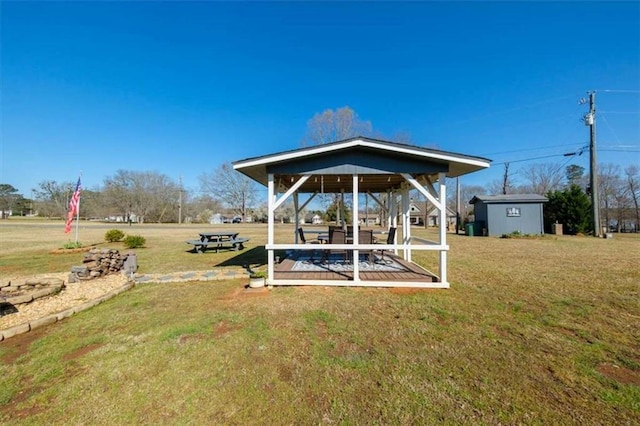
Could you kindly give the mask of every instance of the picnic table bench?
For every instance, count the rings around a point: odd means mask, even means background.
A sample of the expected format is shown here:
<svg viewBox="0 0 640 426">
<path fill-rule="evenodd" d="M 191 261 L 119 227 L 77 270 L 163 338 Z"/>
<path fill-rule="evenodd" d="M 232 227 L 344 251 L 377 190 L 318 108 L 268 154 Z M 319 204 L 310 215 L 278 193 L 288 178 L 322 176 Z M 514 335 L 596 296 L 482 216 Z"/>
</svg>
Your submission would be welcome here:
<svg viewBox="0 0 640 426">
<path fill-rule="evenodd" d="M 229 231 L 222 231 L 218 232 L 208 232 L 200 233 L 200 239 L 188 240 L 185 242 L 194 246 L 194 252 L 202 253 L 208 249 L 215 249 L 217 253 L 219 249 L 224 248 L 235 250 L 243 250 L 245 242 L 249 241 L 249 238 L 238 237 L 239 232 Z"/>
</svg>

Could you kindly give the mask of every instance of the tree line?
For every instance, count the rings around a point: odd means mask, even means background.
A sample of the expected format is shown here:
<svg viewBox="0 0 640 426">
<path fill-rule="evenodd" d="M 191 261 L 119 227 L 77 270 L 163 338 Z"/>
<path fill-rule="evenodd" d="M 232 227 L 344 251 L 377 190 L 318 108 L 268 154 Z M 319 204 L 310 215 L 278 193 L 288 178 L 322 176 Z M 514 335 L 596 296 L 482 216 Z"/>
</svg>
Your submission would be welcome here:
<svg viewBox="0 0 640 426">
<path fill-rule="evenodd" d="M 506 164 L 503 178 L 492 182 L 486 187 L 474 185 L 461 185 L 461 215 L 465 217 L 474 212 L 468 202 L 474 195 L 525 194 L 537 194 L 545 196 L 550 200 L 544 207 L 546 232 L 549 232 L 553 223 L 562 223 L 569 234 L 589 233 L 592 228 L 591 188 L 589 186 L 589 177 L 584 168 L 573 164 L 563 168 L 563 164 L 547 163 L 527 165 L 516 172 L 509 173 L 509 168 Z M 623 168 L 618 165 L 609 163 L 598 165 L 598 185 L 601 226 L 610 231 L 640 231 L 640 169 L 636 164 Z M 449 191 L 449 205 L 454 204 L 452 198 L 456 196 Z"/>
<path fill-rule="evenodd" d="M 249 178 L 233 170 L 231 164 L 226 163 L 200 176 L 198 193 L 184 190 L 181 184 L 168 176 L 157 172 L 119 170 L 112 176 L 106 177 L 100 187 L 82 190 L 80 214 L 82 218 L 93 219 L 117 218 L 124 221 L 149 222 L 208 222 L 215 212 L 258 221 L 266 219 L 267 207 L 263 199 L 265 191 Z M 506 163 L 503 177 L 485 186 L 461 184 L 459 196 L 452 188 L 456 188 L 455 181 L 448 182 L 448 207 L 463 219 L 473 212 L 468 202 L 476 195 L 529 193 L 547 196 L 550 200 L 544 208 L 549 220 L 568 220 L 557 211 L 573 211 L 575 225 L 570 229 L 584 233 L 591 218 L 588 181 L 582 166 L 551 163 L 530 164 L 514 171 Z M 624 230 L 633 224 L 636 231 L 640 222 L 639 200 L 640 196 L 639 169 L 636 164 L 623 168 L 614 164 L 600 164 L 598 176 L 601 217 L 604 226 Z M 301 146 L 324 144 L 357 136 L 372 137 L 403 143 L 412 143 L 410 134 L 401 131 L 389 137 L 375 130 L 369 121 L 361 120 L 351 108 L 346 106 L 335 110 L 328 109 L 313 116 L 307 123 L 307 129 L 300 141 Z M 8 183 L 0 184 L 0 209 L 4 218 L 9 213 L 20 216 L 36 214 L 49 218 L 65 217 L 75 183 L 71 182 L 42 181 L 27 196 Z M 322 209 L 311 212 L 319 214 L 327 221 L 350 220 L 349 205 L 339 208 L 340 194 L 321 197 Z M 277 220 L 284 220 L 294 215 L 292 203 L 286 203 L 279 210 Z M 371 207 L 370 213 L 384 215 L 378 209 Z M 420 194 L 416 192 L 413 198 L 420 199 Z M 555 206 L 564 203 L 564 207 Z"/>
<path fill-rule="evenodd" d="M 216 169 L 199 177 L 200 187 L 198 194 L 184 190 L 178 182 L 166 175 L 156 172 L 143 172 L 119 170 L 112 176 L 105 178 L 100 188 L 82 189 L 80 215 L 84 219 L 116 219 L 122 221 L 165 223 L 189 222 L 208 223 L 215 212 L 257 221 L 266 220 L 267 208 L 264 198 L 265 191 L 247 177 L 233 170 L 231 164 L 224 164 Z M 562 170 L 559 166 L 548 163 L 526 166 L 505 185 L 497 181 L 485 186 L 461 184 L 458 206 L 455 181 L 448 182 L 448 206 L 453 211 L 459 211 L 463 219 L 474 212 L 468 203 L 474 195 L 527 193 L 547 196 L 550 202 L 545 205 L 546 218 L 551 223 L 559 220 L 571 233 L 586 232 L 590 229 L 591 209 L 587 176 L 581 166 L 571 165 Z M 634 165 L 624 168 L 611 164 L 600 164 L 598 176 L 602 225 L 610 230 L 621 231 L 636 230 L 640 219 L 640 169 Z M 75 186 L 74 182 L 41 181 L 28 198 L 7 182 L 0 185 L 0 207 L 4 218 L 10 211 L 13 216 L 36 215 L 47 218 L 64 218 Z M 322 199 L 322 209 L 308 212 L 318 214 L 326 221 L 340 220 L 336 197 Z M 287 204 L 279 210 L 278 220 L 286 220 L 294 216 L 293 205 Z M 350 221 L 351 213 L 348 204 L 342 212 L 342 219 Z M 372 205 L 368 213 L 381 214 L 378 207 Z M 415 200 L 421 196 L 416 192 Z"/>
</svg>

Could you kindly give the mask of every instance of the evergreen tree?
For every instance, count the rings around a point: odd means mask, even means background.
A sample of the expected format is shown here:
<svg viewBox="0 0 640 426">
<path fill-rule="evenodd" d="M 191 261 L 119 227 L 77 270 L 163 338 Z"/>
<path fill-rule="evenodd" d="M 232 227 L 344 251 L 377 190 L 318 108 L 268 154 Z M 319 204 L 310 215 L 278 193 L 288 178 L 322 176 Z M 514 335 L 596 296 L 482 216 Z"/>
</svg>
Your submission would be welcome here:
<svg viewBox="0 0 640 426">
<path fill-rule="evenodd" d="M 565 233 L 574 235 L 578 233 L 588 233 L 591 229 L 592 218 L 591 203 L 589 197 L 579 186 L 574 184 L 568 188 L 561 191 L 556 191 L 550 192 L 547 196 L 549 200 L 544 209 L 544 216 L 545 228 L 550 232 L 552 224 L 557 223 L 563 224 L 563 228 Z"/>
<path fill-rule="evenodd" d="M 566 178 L 568 186 L 573 185 L 580 185 L 582 181 L 584 173 L 584 167 L 573 164 L 566 167 Z"/>
</svg>

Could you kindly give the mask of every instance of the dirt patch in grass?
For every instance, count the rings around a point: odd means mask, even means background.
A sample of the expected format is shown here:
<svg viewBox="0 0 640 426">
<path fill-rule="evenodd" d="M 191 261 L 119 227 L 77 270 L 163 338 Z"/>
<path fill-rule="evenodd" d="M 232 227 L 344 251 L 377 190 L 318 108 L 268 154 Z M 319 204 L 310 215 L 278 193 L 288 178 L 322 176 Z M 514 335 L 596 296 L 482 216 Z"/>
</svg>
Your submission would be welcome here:
<svg viewBox="0 0 640 426">
<path fill-rule="evenodd" d="M 10 402 L 0 408 L 0 413 L 6 415 L 11 415 L 12 418 L 18 420 L 26 419 L 44 411 L 47 407 L 40 405 L 34 405 L 19 409 L 15 408 L 21 404 L 28 400 L 32 396 L 41 390 L 40 388 L 28 387 L 18 392 Z"/>
<path fill-rule="evenodd" d="M 70 353 L 65 355 L 63 358 L 66 362 L 67 361 L 79 358 L 105 345 L 101 343 L 95 343 L 78 349 Z"/>
<path fill-rule="evenodd" d="M 44 328 L 17 335 L 0 343 L 0 347 L 3 351 L 7 351 L 2 355 L 0 355 L 0 360 L 2 363 L 9 364 L 13 363 L 15 360 L 28 351 L 30 345 L 48 332 Z"/>
<path fill-rule="evenodd" d="M 214 334 L 215 337 L 219 337 L 230 332 L 240 329 L 240 326 L 235 326 L 231 325 L 225 321 L 220 322 L 214 326 L 213 330 Z"/>
<path fill-rule="evenodd" d="M 640 373 L 630 369 L 623 367 L 611 364 L 604 363 L 598 366 L 597 371 L 604 376 L 610 379 L 618 382 L 624 384 L 630 384 L 640 386 Z"/>
<path fill-rule="evenodd" d="M 191 341 L 200 341 L 205 339 L 205 336 L 202 334 L 187 334 L 179 336 L 178 341 L 179 344 L 183 344 L 187 343 Z"/>
</svg>

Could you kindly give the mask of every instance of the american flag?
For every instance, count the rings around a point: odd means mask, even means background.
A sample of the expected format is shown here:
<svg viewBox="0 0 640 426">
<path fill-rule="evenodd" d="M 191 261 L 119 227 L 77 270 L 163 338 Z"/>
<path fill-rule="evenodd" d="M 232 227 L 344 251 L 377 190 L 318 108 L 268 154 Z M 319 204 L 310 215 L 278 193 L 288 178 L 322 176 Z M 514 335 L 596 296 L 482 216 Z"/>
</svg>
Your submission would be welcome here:
<svg viewBox="0 0 640 426">
<path fill-rule="evenodd" d="M 71 232 L 72 224 L 74 216 L 78 213 L 79 209 L 79 205 L 81 189 L 81 181 L 79 177 L 76 188 L 72 196 L 69 204 L 68 215 L 66 224 L 65 229 L 65 233 Z"/>
</svg>

